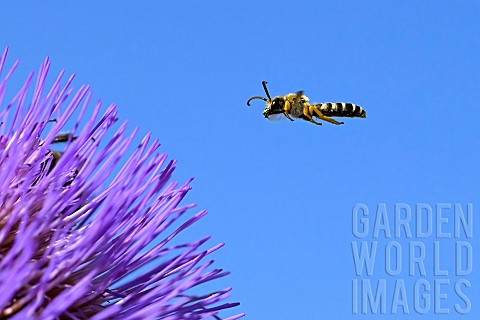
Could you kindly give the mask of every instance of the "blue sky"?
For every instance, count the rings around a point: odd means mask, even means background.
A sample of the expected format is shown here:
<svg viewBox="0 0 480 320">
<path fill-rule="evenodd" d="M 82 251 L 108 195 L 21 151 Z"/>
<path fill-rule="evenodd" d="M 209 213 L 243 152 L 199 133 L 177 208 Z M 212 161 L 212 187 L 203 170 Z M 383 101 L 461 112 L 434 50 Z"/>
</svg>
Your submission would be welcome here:
<svg viewBox="0 0 480 320">
<path fill-rule="evenodd" d="M 189 231 L 188 239 L 212 234 L 211 245 L 224 241 L 227 246 L 215 254 L 216 265 L 232 272 L 229 277 L 218 281 L 218 287 L 233 286 L 232 301 L 242 302 L 236 312 L 246 312 L 248 319 L 326 319 L 375 318 L 379 315 L 352 315 L 352 282 L 356 278 L 351 242 L 359 240 L 352 233 L 352 209 L 356 203 L 364 203 L 369 207 L 371 230 L 378 203 L 385 203 L 393 231 L 394 203 L 406 203 L 413 209 L 417 203 L 426 203 L 435 209 L 437 203 L 473 203 L 473 216 L 478 207 L 480 145 L 479 140 L 480 63 L 479 2 L 468 1 L 299 1 L 136 1 L 84 1 L 80 4 L 51 1 L 40 3 L 17 1 L 3 2 L 0 14 L 0 47 L 10 46 L 9 61 L 20 58 L 21 64 L 15 75 L 19 83 L 49 55 L 52 61 L 51 78 L 62 69 L 77 74 L 75 84 L 91 83 L 95 97 L 118 105 L 121 119 L 129 119 L 131 127 L 140 126 L 142 135 L 149 131 L 162 142 L 162 150 L 179 161 L 176 178 L 180 181 L 196 176 L 188 200 L 209 211 L 209 215 Z M 249 109 L 245 103 L 250 96 L 263 94 L 261 81 L 267 79 L 272 96 L 302 90 L 314 101 L 351 101 L 367 109 L 367 119 L 346 119 L 343 126 L 324 124 L 321 128 L 299 120 L 271 122 L 262 117 L 262 101 L 255 101 Z M 441 304 L 451 310 L 443 319 L 459 319 L 452 305 L 462 302 L 452 289 L 458 278 L 452 275 L 455 239 L 432 236 L 425 239 L 398 237 L 373 239 L 371 232 L 366 239 L 369 244 L 378 239 L 379 265 L 370 280 L 387 279 L 389 313 L 384 318 L 404 318 L 404 314 L 390 315 L 394 279 L 405 279 L 408 299 L 413 300 L 413 284 L 417 279 L 404 270 L 397 278 L 385 275 L 384 246 L 396 240 L 406 252 L 411 241 L 425 241 L 427 249 L 427 276 L 422 279 L 432 283 L 441 278 L 451 282 L 442 289 L 448 296 Z M 480 315 L 479 271 L 476 266 L 478 229 L 475 223 L 473 237 L 468 239 L 474 249 L 473 272 L 466 277 L 472 286 L 463 290 L 473 306 L 461 319 L 477 319 Z M 440 241 L 440 259 L 450 271 L 449 277 L 433 276 L 433 241 Z M 445 210 L 446 230 L 453 230 L 453 210 Z M 421 319 L 436 318 L 432 307 Z M 419 317 L 410 302 L 410 319 Z"/>
</svg>

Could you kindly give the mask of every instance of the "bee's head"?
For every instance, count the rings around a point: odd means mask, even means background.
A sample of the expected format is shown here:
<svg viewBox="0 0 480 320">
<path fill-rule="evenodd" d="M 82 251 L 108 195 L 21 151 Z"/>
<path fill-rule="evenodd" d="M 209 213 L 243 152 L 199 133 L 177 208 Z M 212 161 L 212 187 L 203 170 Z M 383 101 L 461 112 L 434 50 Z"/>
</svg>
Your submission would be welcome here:
<svg viewBox="0 0 480 320">
<path fill-rule="evenodd" d="M 268 99 L 260 96 L 254 96 L 250 98 L 247 102 L 247 105 L 250 106 L 250 101 L 255 99 L 259 99 L 265 101 L 267 105 L 266 106 L 263 113 L 264 117 L 267 118 L 271 115 L 282 113 L 284 112 L 285 98 L 281 96 L 278 96 L 273 99 L 271 97 L 266 86 L 267 82 L 263 80 L 262 84 L 263 86 Z"/>
<path fill-rule="evenodd" d="M 284 113 L 285 99 L 285 98 L 281 96 L 277 97 L 270 101 L 267 101 L 267 105 L 263 113 L 264 117 L 267 118 L 271 115 Z"/>
</svg>

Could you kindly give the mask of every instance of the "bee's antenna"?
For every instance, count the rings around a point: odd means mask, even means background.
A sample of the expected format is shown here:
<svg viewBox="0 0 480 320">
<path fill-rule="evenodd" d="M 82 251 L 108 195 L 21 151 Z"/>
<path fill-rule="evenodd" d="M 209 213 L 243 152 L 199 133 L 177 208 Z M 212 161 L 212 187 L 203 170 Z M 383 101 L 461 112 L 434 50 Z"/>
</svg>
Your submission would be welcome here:
<svg viewBox="0 0 480 320">
<path fill-rule="evenodd" d="M 265 102 L 268 101 L 266 98 L 259 96 L 254 96 L 250 98 L 247 102 L 247 106 L 251 106 L 250 105 L 251 100 L 258 99 L 265 101 Z"/>
<path fill-rule="evenodd" d="M 262 81 L 262 85 L 263 85 L 265 91 L 268 98 L 268 101 L 271 101 L 271 97 L 270 96 L 266 85 L 267 83 L 267 81 Z"/>
</svg>

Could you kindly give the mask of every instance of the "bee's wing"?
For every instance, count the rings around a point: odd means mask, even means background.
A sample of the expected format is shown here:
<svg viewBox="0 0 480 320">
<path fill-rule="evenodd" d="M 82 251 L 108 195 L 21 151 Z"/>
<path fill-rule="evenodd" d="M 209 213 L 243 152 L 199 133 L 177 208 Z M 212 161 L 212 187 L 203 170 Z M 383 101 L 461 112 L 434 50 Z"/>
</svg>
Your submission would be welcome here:
<svg viewBox="0 0 480 320">
<path fill-rule="evenodd" d="M 286 121 L 287 119 L 283 113 L 279 114 L 273 114 L 268 116 L 268 120 L 276 122 L 279 121 Z"/>
<path fill-rule="evenodd" d="M 291 103 L 290 110 L 290 112 L 289 112 L 292 116 L 297 118 L 303 115 L 303 111 L 305 103 L 305 100 L 303 95 L 303 91 L 298 91 L 293 99 Z"/>
<path fill-rule="evenodd" d="M 299 91 L 295 93 L 297 94 L 296 95 L 295 100 L 298 100 L 296 99 L 300 100 L 303 95 L 303 91 Z"/>
</svg>

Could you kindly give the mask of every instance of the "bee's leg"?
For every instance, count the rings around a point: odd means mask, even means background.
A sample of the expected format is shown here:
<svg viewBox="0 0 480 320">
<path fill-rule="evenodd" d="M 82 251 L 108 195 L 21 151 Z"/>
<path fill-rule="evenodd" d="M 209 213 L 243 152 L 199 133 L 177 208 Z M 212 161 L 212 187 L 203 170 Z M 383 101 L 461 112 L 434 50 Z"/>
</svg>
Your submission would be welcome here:
<svg viewBox="0 0 480 320">
<path fill-rule="evenodd" d="M 312 115 L 314 115 L 320 119 L 329 122 L 333 124 L 339 125 L 344 124 L 343 122 L 339 122 L 333 119 L 323 115 L 316 107 L 312 106 L 310 106 L 309 109 L 309 113 Z"/>
<path fill-rule="evenodd" d="M 315 121 L 309 113 L 311 106 L 310 106 L 306 104 L 304 107 L 303 113 L 304 115 L 308 120 L 309 121 L 313 123 L 319 125 L 323 125 L 320 123 Z"/>
<path fill-rule="evenodd" d="M 291 121 L 295 121 L 290 117 L 289 112 L 291 108 L 290 102 L 287 100 L 286 100 L 284 108 L 284 115 Z"/>
</svg>

